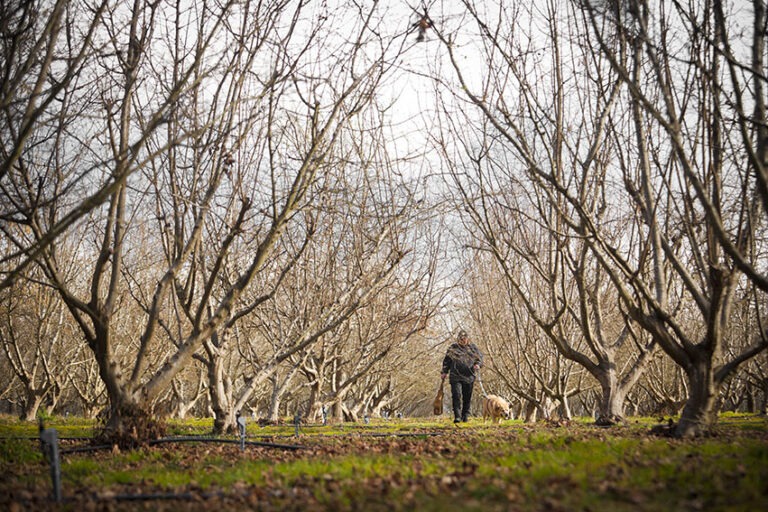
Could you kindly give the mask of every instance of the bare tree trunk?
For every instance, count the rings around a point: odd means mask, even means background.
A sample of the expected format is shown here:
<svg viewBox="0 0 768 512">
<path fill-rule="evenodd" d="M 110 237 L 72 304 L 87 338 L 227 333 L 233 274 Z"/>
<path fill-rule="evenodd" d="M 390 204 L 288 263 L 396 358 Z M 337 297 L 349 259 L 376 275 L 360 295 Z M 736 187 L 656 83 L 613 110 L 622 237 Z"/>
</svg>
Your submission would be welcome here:
<svg viewBox="0 0 768 512">
<path fill-rule="evenodd" d="M 274 374 L 271 378 L 273 388 L 270 401 L 270 405 L 267 419 L 271 422 L 276 423 L 279 419 L 279 411 L 282 398 L 288 389 L 291 382 L 299 369 L 299 365 L 294 365 L 285 377 L 281 379 L 279 374 Z"/>
<path fill-rule="evenodd" d="M 312 422 L 318 421 L 322 415 L 323 402 L 319 398 L 321 393 L 320 382 L 316 380 L 310 386 L 310 392 L 306 414 L 306 420 Z"/>
<path fill-rule="evenodd" d="M 348 407 L 342 402 L 341 408 L 343 415 L 343 420 L 349 422 L 359 422 L 359 417 L 357 411 Z"/>
<path fill-rule="evenodd" d="M 392 381 L 391 379 L 387 381 L 386 385 L 380 388 L 376 389 L 370 399 L 369 407 L 371 412 L 371 417 L 381 417 L 381 412 L 383 408 L 388 406 L 392 401 Z"/>
<path fill-rule="evenodd" d="M 540 414 L 544 419 L 548 420 L 552 419 L 552 415 L 555 411 L 557 407 L 556 403 L 548 394 L 543 394 L 542 398 L 537 402 L 537 407 Z"/>
<path fill-rule="evenodd" d="M 704 361 L 694 361 L 686 371 L 689 385 L 689 396 L 681 415 L 680 420 L 675 430 L 676 436 L 684 438 L 694 437 L 706 433 L 717 420 L 717 411 L 718 387 L 715 381 L 711 363 Z"/>
<path fill-rule="evenodd" d="M 36 419 L 38 411 L 45 397 L 45 393 L 42 393 L 34 389 L 27 389 L 25 393 L 25 399 L 22 405 L 22 410 L 19 418 L 24 421 L 33 421 Z"/>
<path fill-rule="evenodd" d="M 269 409 L 268 408 L 267 418 L 266 418 L 268 422 L 276 424 L 279 420 L 280 416 L 280 408 L 282 399 L 282 395 L 275 386 L 271 395 Z"/>
<path fill-rule="evenodd" d="M 536 402 L 529 400 L 525 400 L 522 413 L 525 423 L 529 424 L 536 423 L 537 419 L 539 408 Z"/>
<path fill-rule="evenodd" d="M 208 364 L 209 394 L 210 404 L 214 417 L 213 434 L 221 434 L 236 431 L 235 418 L 235 412 L 231 407 L 232 400 L 231 391 L 231 380 L 230 376 L 225 374 L 224 364 L 222 358 L 218 357 L 214 357 Z"/>
<path fill-rule="evenodd" d="M 763 380 L 761 401 L 759 409 L 759 413 L 764 416 L 768 415 L 768 378 Z"/>
<path fill-rule="evenodd" d="M 55 383 L 51 387 L 48 395 L 49 401 L 46 407 L 46 411 L 48 415 L 54 414 L 56 407 L 57 407 L 63 391 L 63 387 Z M 57 378 L 52 375 L 51 378 Z"/>
<path fill-rule="evenodd" d="M 599 403 L 599 408 L 596 420 L 597 425 L 611 425 L 621 421 L 624 417 L 624 403 L 626 395 L 626 390 L 620 386 L 615 372 L 611 370 L 604 373 L 603 379 L 600 380 L 601 392 Z"/>
<path fill-rule="evenodd" d="M 179 419 L 185 419 L 189 413 L 196 405 L 200 399 L 204 396 L 206 388 L 204 369 L 200 371 L 196 388 L 193 396 L 189 397 L 185 395 L 185 382 L 178 383 L 176 379 L 172 384 L 172 391 L 175 398 L 175 416 Z"/>
<path fill-rule="evenodd" d="M 379 400 L 372 404 L 371 411 L 371 417 L 378 417 L 378 418 L 382 417 L 382 409 L 389 407 L 392 402 L 392 398 L 383 398 Z"/>
</svg>

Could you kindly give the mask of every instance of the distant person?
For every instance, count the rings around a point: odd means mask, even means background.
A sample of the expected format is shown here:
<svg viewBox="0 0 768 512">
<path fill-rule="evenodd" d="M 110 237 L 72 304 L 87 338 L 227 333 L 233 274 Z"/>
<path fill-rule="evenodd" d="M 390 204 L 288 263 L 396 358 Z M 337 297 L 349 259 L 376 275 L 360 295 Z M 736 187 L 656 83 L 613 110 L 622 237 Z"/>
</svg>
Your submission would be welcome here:
<svg viewBox="0 0 768 512">
<path fill-rule="evenodd" d="M 458 334 L 457 341 L 448 348 L 442 364 L 441 378 L 445 380 L 446 376 L 450 376 L 449 380 L 451 388 L 452 405 L 454 414 L 454 423 L 466 422 L 468 417 L 475 378 L 475 373 L 482 367 L 483 356 L 479 349 L 474 343 L 470 343 L 469 336 L 465 330 L 461 330 Z"/>
</svg>

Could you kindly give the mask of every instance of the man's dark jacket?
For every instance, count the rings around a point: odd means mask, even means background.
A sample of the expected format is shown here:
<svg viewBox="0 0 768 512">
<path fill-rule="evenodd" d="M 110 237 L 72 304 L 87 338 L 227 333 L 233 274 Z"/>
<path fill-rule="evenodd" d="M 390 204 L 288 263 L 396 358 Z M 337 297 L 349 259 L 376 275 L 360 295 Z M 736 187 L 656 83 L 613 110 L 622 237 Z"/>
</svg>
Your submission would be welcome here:
<svg viewBox="0 0 768 512">
<path fill-rule="evenodd" d="M 472 343 L 465 345 L 461 345 L 458 343 L 453 343 L 448 349 L 442 365 L 442 374 L 448 373 L 450 382 L 460 382 L 473 383 L 475 379 L 473 367 L 475 365 L 482 366 L 483 357 L 480 351 L 476 345 Z"/>
</svg>

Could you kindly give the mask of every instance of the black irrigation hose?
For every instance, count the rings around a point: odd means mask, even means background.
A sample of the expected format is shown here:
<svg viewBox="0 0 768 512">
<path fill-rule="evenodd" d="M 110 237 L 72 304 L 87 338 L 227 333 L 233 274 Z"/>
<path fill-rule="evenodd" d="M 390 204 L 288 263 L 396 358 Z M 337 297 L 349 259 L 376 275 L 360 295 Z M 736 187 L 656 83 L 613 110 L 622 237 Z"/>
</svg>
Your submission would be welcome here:
<svg viewBox="0 0 768 512">
<path fill-rule="evenodd" d="M 365 433 L 355 434 L 363 437 L 422 437 L 439 436 L 444 434 L 444 432 L 425 432 L 421 433 Z M 350 435 L 356 435 L 354 434 L 347 434 Z"/>
<path fill-rule="evenodd" d="M 233 439 L 221 439 L 206 437 L 201 437 L 185 436 L 183 437 L 177 437 L 163 438 L 150 441 L 146 444 L 153 445 L 168 443 L 193 442 L 233 444 L 265 447 L 289 450 L 296 450 L 305 449 L 305 446 L 297 445 L 290 445 L 253 441 L 244 441 Z M 86 446 L 59 450 L 61 455 L 67 454 L 106 450 L 112 449 L 112 445 L 95 445 L 93 446 Z"/>
<path fill-rule="evenodd" d="M 305 446 L 297 445 L 291 445 L 272 443 L 253 441 L 244 441 L 233 439 L 221 439 L 206 437 L 201 437 L 185 436 L 183 437 L 175 437 L 163 438 L 149 441 L 148 444 L 153 445 L 168 443 L 195 442 L 233 444 L 265 447 L 288 450 L 296 450 L 305 449 Z M 95 445 L 93 446 L 86 446 L 59 450 L 61 454 L 79 453 L 112 449 L 112 445 Z"/>
<path fill-rule="evenodd" d="M 6 436 L 0 437 L 0 441 L 13 441 L 20 440 L 39 441 L 40 439 L 39 435 L 37 436 Z M 61 441 L 88 441 L 94 439 L 91 437 L 59 437 L 58 440 Z"/>
<path fill-rule="evenodd" d="M 236 444 L 240 445 L 243 444 L 253 446 L 259 446 L 283 449 L 292 450 L 297 450 L 307 448 L 300 445 L 290 445 L 253 441 L 242 441 L 238 439 L 223 439 L 206 437 L 184 436 L 179 437 L 171 437 L 154 440 L 147 442 L 151 445 L 178 442 L 192 442 L 215 443 Z"/>
<path fill-rule="evenodd" d="M 288 450 L 297 450 L 306 449 L 306 446 L 254 441 L 244 441 L 237 439 L 225 439 L 209 437 L 185 436 L 175 436 L 149 441 L 148 445 L 153 445 L 178 442 L 193 442 L 233 444 L 255 446 Z M 354 432 L 337 434 L 314 434 L 313 437 L 346 437 L 350 436 L 363 437 L 427 437 L 444 435 L 442 431 L 435 432 L 407 433 Z M 60 449 L 60 455 L 78 453 L 84 453 L 112 449 L 113 445 L 95 445 Z M 38 441 L 39 437 L 2 437 L 0 440 L 23 440 Z M 93 439 L 86 437 L 68 437 L 58 439 L 62 441 L 84 441 Z M 287 435 L 268 435 L 255 437 L 270 438 L 280 437 L 291 438 L 295 436 Z"/>
</svg>

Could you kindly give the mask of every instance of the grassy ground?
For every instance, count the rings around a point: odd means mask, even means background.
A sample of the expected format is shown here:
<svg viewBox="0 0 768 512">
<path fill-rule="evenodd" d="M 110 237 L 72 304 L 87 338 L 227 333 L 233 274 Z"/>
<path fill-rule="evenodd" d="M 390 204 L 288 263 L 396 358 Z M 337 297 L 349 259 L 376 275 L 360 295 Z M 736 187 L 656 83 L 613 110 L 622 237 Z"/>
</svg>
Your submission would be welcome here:
<svg viewBox="0 0 768 512">
<path fill-rule="evenodd" d="M 72 451 L 87 446 L 95 426 L 85 420 L 52 418 L 47 426 L 56 428 L 61 438 L 63 504 L 52 503 L 50 473 L 37 440 L 37 426 L 0 416 L 0 509 L 5 510 L 340 510 L 420 510 L 621 511 L 712 510 L 735 511 L 768 510 L 768 420 L 762 416 L 724 415 L 712 435 L 687 442 L 649 435 L 655 420 L 633 419 L 623 426 L 606 429 L 593 426 L 586 420 L 562 424 L 540 423 L 532 426 L 509 420 L 498 427 L 475 419 L 456 428 L 447 418 L 375 421 L 368 425 L 303 426 L 297 438 L 293 425 L 266 427 L 247 425 L 248 441 L 301 447 L 293 450 L 249 443 L 243 452 L 237 443 L 201 442 L 163 443 L 128 452 L 114 450 Z M 170 435 L 185 436 L 205 434 L 211 427 L 210 419 L 170 423 Z"/>
</svg>

